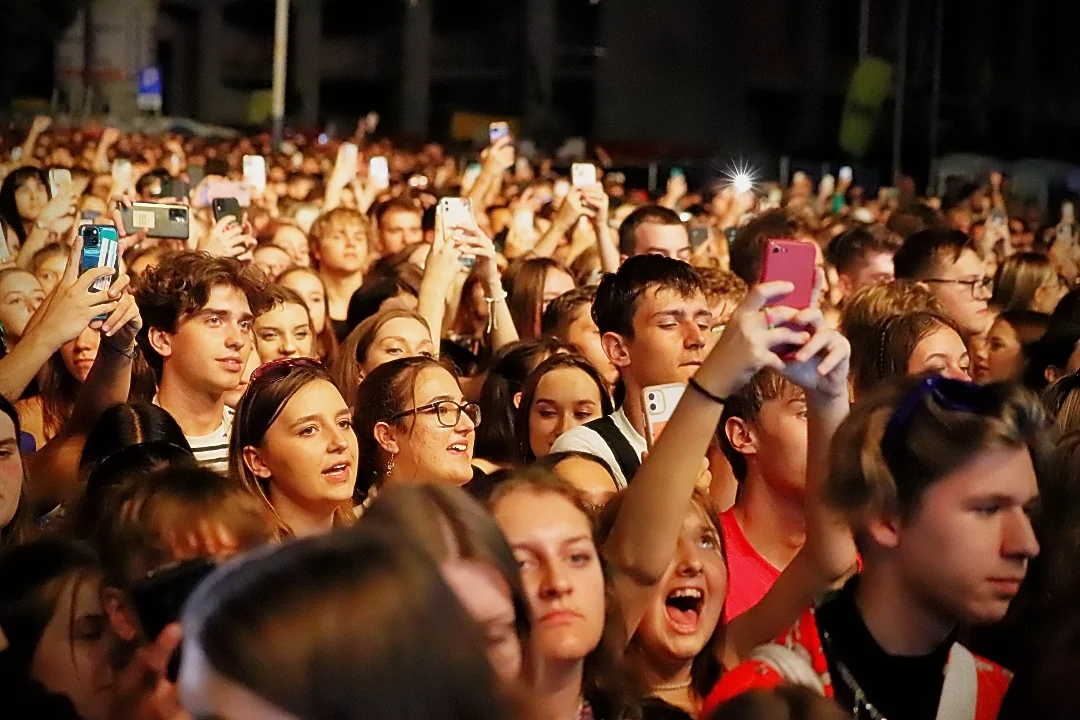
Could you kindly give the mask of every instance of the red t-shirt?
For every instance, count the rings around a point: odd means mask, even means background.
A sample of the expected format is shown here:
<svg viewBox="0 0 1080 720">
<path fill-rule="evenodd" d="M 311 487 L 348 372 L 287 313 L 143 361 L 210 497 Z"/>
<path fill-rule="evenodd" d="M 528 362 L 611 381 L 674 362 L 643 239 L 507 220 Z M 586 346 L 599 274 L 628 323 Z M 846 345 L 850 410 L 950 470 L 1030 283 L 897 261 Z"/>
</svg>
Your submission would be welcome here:
<svg viewBox="0 0 1080 720">
<path fill-rule="evenodd" d="M 781 574 L 781 570 L 771 564 L 755 550 L 746 537 L 736 518 L 733 510 L 730 509 L 720 515 L 720 523 L 728 574 L 728 587 L 723 619 L 725 624 L 757 604 L 765 595 Z"/>
</svg>

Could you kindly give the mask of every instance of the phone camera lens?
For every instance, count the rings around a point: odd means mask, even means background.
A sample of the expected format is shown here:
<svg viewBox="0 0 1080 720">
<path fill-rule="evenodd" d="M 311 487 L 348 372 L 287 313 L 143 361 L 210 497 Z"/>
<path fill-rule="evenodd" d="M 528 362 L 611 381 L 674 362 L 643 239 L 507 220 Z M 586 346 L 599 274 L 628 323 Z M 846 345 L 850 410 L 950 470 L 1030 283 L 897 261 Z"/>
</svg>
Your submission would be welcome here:
<svg viewBox="0 0 1080 720">
<path fill-rule="evenodd" d="M 772 251 L 774 254 L 780 252 L 780 248 L 774 246 L 772 250 Z"/>
<path fill-rule="evenodd" d="M 651 404 L 650 406 L 650 410 L 655 412 L 657 409 L 657 408 L 656 404 Z"/>
</svg>

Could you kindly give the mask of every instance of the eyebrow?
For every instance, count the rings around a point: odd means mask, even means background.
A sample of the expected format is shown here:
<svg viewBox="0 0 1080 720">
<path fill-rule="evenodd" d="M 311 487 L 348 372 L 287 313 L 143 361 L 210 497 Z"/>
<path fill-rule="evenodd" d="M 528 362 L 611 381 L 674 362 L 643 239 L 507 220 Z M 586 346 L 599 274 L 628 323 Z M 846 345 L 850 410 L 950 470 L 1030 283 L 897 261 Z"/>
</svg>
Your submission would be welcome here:
<svg viewBox="0 0 1080 720">
<path fill-rule="evenodd" d="M 0 447 L 6 448 L 11 447 L 18 448 L 18 440 L 15 438 L 8 439 L 0 440 Z"/>
<path fill-rule="evenodd" d="M 440 395 L 432 398 L 423 404 L 430 404 L 441 401 L 461 402 L 461 400 L 453 397 L 449 395 Z"/>
<path fill-rule="evenodd" d="M 217 308 L 204 307 L 196 313 L 197 316 L 204 317 L 214 315 L 228 317 L 232 317 L 233 313 L 229 310 Z M 240 314 L 239 319 L 240 321 L 247 320 L 252 320 L 255 316 L 249 311 Z"/>
</svg>

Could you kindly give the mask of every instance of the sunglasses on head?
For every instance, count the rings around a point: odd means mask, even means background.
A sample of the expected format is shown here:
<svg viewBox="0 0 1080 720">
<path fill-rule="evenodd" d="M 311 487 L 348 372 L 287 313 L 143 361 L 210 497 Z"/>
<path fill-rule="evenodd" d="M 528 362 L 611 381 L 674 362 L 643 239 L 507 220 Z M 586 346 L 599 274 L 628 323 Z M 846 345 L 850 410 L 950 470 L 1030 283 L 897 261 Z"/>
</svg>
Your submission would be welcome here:
<svg viewBox="0 0 1080 720">
<path fill-rule="evenodd" d="M 298 358 L 282 358 L 262 364 L 251 374 L 250 385 L 260 381 L 267 382 L 274 382 L 288 376 L 294 369 L 305 368 L 314 369 L 325 371 L 323 364 L 317 360 L 305 357 Z"/>
</svg>

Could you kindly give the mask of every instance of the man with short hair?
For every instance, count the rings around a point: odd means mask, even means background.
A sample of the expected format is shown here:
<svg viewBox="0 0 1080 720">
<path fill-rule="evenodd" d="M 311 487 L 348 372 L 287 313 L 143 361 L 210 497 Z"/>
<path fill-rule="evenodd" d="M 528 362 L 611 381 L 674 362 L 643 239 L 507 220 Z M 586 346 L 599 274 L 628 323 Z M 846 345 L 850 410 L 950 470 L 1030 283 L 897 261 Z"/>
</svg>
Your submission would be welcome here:
<svg viewBox="0 0 1080 720">
<path fill-rule="evenodd" d="M 841 297 L 846 297 L 864 286 L 892 280 L 894 276 L 893 256 L 901 244 L 900 239 L 881 226 L 871 226 L 852 229 L 834 238 L 829 245 L 826 252 L 826 259 L 837 271 L 839 289 Z"/>
<path fill-rule="evenodd" d="M 404 199 L 394 199 L 382 205 L 375 214 L 379 241 L 376 249 L 379 256 L 386 256 L 398 252 L 408 245 L 424 240 L 423 223 L 423 212 L 413 203 Z"/>
<path fill-rule="evenodd" d="M 763 269 L 766 243 L 771 239 L 793 239 L 797 237 L 798 226 L 781 211 L 777 210 L 761 215 L 737 230 L 734 240 L 730 244 L 729 252 L 730 258 L 730 269 L 751 288 L 760 282 Z"/>
<path fill-rule="evenodd" d="M 675 211 L 658 205 L 646 205 L 635 210 L 619 225 L 619 241 L 620 253 L 624 259 L 641 255 L 654 254 L 689 262 L 692 253 L 687 229 Z"/>
<path fill-rule="evenodd" d="M 707 336 L 711 331 L 711 317 L 700 275 L 686 263 L 656 254 L 647 254 L 628 259 L 616 273 L 605 276 L 597 290 L 592 315 L 599 331 L 604 352 L 618 370 L 624 393 L 623 404 L 613 415 L 570 430 L 554 442 L 552 452 L 581 451 L 601 458 L 614 470 L 617 487 L 624 488 L 639 466 L 641 455 L 646 449 L 642 390 L 650 386 L 671 383 L 686 383 L 700 365 L 706 353 Z"/>
<path fill-rule="evenodd" d="M 960 231 L 942 227 L 935 227 L 916 233 L 908 238 L 894 255 L 893 260 L 896 278 L 915 281 L 927 286 L 969 339 L 984 334 L 992 323 L 994 316 L 987 304 L 992 295 L 992 278 L 987 276 L 984 264 L 975 250 L 970 238 Z"/>
<path fill-rule="evenodd" d="M 565 293 L 554 299 L 544 311 L 541 322 L 541 333 L 551 335 L 569 344 L 598 370 L 608 384 L 609 388 L 613 388 L 619 377 L 619 372 L 604 352 L 600 333 L 592 316 L 592 306 L 596 296 L 596 287 L 583 286 Z"/>
<path fill-rule="evenodd" d="M 180 426 L 200 463 L 223 473 L 227 469 L 228 449 L 233 413 L 226 405 L 225 396 L 239 385 L 253 347 L 251 332 L 254 316 L 268 309 L 270 301 L 261 286 L 266 282 L 256 270 L 231 258 L 216 257 L 201 252 L 186 252 L 170 257 L 168 262 L 149 270 L 136 287 L 135 298 L 145 323 L 139 335 L 139 343 L 158 380 L 158 392 L 154 402 L 170 413 Z"/>
</svg>

